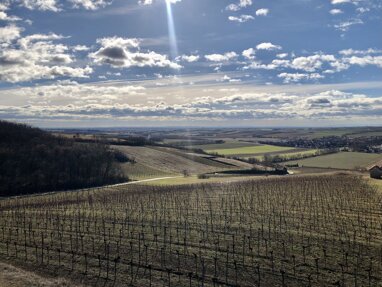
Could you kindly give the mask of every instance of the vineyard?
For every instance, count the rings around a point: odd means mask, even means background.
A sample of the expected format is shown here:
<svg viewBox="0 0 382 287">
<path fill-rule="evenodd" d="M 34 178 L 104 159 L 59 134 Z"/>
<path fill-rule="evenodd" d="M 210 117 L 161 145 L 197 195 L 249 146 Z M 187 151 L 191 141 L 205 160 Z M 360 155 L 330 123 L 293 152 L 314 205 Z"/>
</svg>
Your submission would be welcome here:
<svg viewBox="0 0 382 287">
<path fill-rule="evenodd" d="M 335 175 L 261 179 L 243 182 L 172 186 L 165 187 L 132 185 L 39 196 L 0 200 L 0 257 L 19 266 L 34 268 L 43 273 L 65 277 L 93 286 L 358 286 L 382 286 L 382 194 L 358 177 Z"/>
</svg>

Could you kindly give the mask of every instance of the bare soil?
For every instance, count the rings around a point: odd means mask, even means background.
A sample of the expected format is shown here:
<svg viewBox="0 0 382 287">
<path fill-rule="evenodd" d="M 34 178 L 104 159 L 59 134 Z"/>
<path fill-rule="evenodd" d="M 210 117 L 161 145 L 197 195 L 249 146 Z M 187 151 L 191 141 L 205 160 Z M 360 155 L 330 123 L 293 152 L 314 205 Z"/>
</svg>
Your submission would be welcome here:
<svg viewBox="0 0 382 287">
<path fill-rule="evenodd" d="M 76 285 L 66 279 L 60 278 L 51 278 L 43 277 L 34 273 L 12 265 L 6 263 L 0 262 L 0 287 L 82 287 L 85 285 Z"/>
</svg>

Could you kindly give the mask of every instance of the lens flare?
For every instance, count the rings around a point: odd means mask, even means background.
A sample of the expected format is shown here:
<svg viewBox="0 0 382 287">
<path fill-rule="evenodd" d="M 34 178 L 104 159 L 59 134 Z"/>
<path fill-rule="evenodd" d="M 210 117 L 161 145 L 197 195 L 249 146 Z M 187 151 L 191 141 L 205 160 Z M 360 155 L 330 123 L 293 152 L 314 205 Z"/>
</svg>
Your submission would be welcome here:
<svg viewBox="0 0 382 287">
<path fill-rule="evenodd" d="M 172 9 L 171 0 L 166 0 L 167 17 L 168 23 L 169 41 L 170 47 L 170 51 L 172 59 L 175 59 L 178 55 L 178 48 L 177 43 L 176 32 L 175 27 L 173 14 Z"/>
</svg>

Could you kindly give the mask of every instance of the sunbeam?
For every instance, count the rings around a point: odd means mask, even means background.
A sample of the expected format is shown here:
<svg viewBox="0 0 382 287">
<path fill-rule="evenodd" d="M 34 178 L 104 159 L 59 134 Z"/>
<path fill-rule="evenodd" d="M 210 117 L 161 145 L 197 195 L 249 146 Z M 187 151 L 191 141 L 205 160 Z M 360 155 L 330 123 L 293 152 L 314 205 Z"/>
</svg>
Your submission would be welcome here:
<svg viewBox="0 0 382 287">
<path fill-rule="evenodd" d="M 178 48 L 177 43 L 176 32 L 175 28 L 174 19 L 172 11 L 171 1 L 169 0 L 165 0 L 166 4 L 167 13 L 168 25 L 169 37 L 170 51 L 172 59 L 175 59 L 178 55 Z"/>
</svg>

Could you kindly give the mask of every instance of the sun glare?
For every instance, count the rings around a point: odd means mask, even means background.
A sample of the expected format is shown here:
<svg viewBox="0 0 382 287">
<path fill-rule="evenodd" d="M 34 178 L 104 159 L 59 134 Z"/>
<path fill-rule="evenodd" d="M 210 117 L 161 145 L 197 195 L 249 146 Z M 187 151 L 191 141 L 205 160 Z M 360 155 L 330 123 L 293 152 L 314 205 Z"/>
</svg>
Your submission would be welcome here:
<svg viewBox="0 0 382 287">
<path fill-rule="evenodd" d="M 178 56 L 178 49 L 176 35 L 176 31 L 175 27 L 173 14 L 172 9 L 171 0 L 165 0 L 166 4 L 167 16 L 168 24 L 169 40 L 171 57 L 174 59 Z"/>
</svg>

